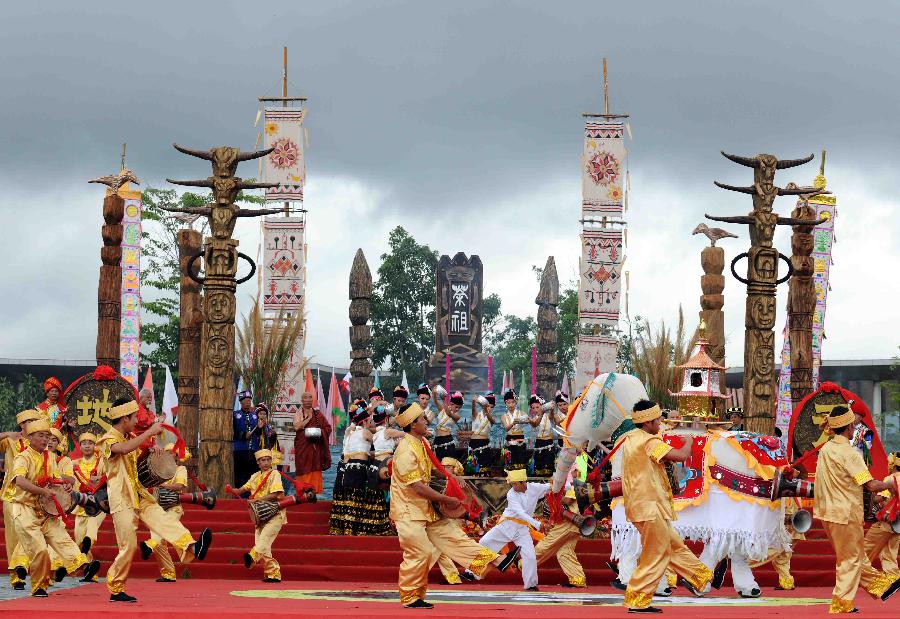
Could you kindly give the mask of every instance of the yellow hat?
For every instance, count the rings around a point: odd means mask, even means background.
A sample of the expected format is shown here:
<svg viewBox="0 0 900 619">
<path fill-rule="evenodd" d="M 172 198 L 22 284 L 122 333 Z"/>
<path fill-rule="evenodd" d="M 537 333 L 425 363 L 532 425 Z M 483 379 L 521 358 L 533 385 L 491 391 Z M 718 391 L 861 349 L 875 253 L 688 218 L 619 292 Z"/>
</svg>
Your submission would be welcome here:
<svg viewBox="0 0 900 619">
<path fill-rule="evenodd" d="M 569 488 L 565 493 L 564 498 L 572 499 L 576 499 L 574 488 Z"/>
<path fill-rule="evenodd" d="M 27 409 L 20 412 L 16 415 L 16 423 L 20 425 L 27 422 L 36 420 L 44 418 L 44 415 L 40 412 L 34 409 Z"/>
<path fill-rule="evenodd" d="M 269 449 L 261 449 L 254 452 L 254 456 L 257 461 L 264 457 L 272 457 L 272 451 Z"/>
<path fill-rule="evenodd" d="M 527 473 L 525 469 L 515 469 L 507 472 L 507 477 L 506 481 L 510 484 L 517 482 L 527 482 Z"/>
<path fill-rule="evenodd" d="M 51 427 L 49 431 L 50 431 L 51 435 L 58 440 L 58 444 L 56 449 L 61 452 L 66 445 L 66 440 L 62 433 L 56 427 Z"/>
<path fill-rule="evenodd" d="M 43 419 L 40 419 L 29 422 L 25 428 L 25 433 L 28 435 L 41 431 L 49 432 L 51 428 L 49 423 Z"/>
<path fill-rule="evenodd" d="M 648 409 L 632 412 L 632 423 L 637 424 L 648 422 L 660 417 L 662 416 L 662 412 L 658 404 Z"/>
<path fill-rule="evenodd" d="M 134 413 L 138 411 L 138 403 L 133 400 L 120 405 L 110 408 L 107 414 L 107 417 L 112 420 L 118 419 Z"/>
<path fill-rule="evenodd" d="M 93 433 L 85 432 L 78 436 L 79 443 L 85 441 L 90 441 L 96 443 L 98 438 Z"/>
<path fill-rule="evenodd" d="M 835 417 L 829 415 L 827 419 L 828 427 L 832 430 L 849 426 L 855 424 L 855 415 L 851 410 L 847 410 L 846 412 Z"/>
<path fill-rule="evenodd" d="M 894 452 L 889 454 L 888 459 L 888 468 L 895 468 L 900 467 L 900 452 Z"/>
<path fill-rule="evenodd" d="M 165 445 L 164 450 L 171 453 L 175 456 L 177 461 L 182 462 L 189 460 L 192 456 L 191 452 L 185 447 L 183 458 L 178 458 L 174 452 L 175 448 L 175 443 L 170 443 Z"/>
<path fill-rule="evenodd" d="M 413 402 L 401 413 L 396 416 L 397 427 L 404 428 L 408 426 L 418 419 L 424 412 L 417 402 Z"/>
<path fill-rule="evenodd" d="M 444 457 L 441 461 L 442 465 L 450 470 L 453 474 L 458 475 L 464 475 L 464 468 L 462 464 L 456 459 L 451 457 Z"/>
</svg>

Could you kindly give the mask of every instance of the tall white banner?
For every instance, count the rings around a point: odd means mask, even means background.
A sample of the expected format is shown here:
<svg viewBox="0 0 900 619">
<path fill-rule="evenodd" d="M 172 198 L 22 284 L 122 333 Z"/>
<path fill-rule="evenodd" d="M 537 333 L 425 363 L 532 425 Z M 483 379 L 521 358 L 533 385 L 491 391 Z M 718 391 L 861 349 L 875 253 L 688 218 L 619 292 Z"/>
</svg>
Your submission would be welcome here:
<svg viewBox="0 0 900 619">
<path fill-rule="evenodd" d="M 267 201 L 302 201 L 306 177 L 305 142 L 305 131 L 303 124 L 306 109 L 292 108 L 265 108 L 264 143 L 266 148 L 274 148 L 273 152 L 264 158 L 263 175 L 265 182 L 278 183 L 278 187 L 268 188 L 265 193 Z"/>
<path fill-rule="evenodd" d="M 303 312 L 305 294 L 306 268 L 305 224 L 302 217 L 265 217 L 263 224 L 264 233 L 263 258 L 263 300 L 264 310 L 268 312 L 276 312 L 282 309 Z"/>
<path fill-rule="evenodd" d="M 615 371 L 617 367 L 618 339 L 614 337 L 600 336 L 579 336 L 577 342 L 576 364 L 574 381 L 575 385 L 575 394 L 580 393 L 588 383 L 600 374 Z"/>
<path fill-rule="evenodd" d="M 582 212 L 583 219 L 593 216 L 621 217 L 623 213 L 626 177 L 625 148 L 623 131 L 624 125 L 620 122 L 606 122 L 588 121 L 585 126 L 584 143 L 582 159 L 582 191 L 583 195 Z"/>
<path fill-rule="evenodd" d="M 579 302 L 579 318 L 582 323 L 600 324 L 614 327 L 618 325 L 621 298 L 622 268 L 624 260 L 623 233 L 621 228 L 614 229 L 586 230 L 581 234 L 582 252 L 580 263 Z"/>
</svg>

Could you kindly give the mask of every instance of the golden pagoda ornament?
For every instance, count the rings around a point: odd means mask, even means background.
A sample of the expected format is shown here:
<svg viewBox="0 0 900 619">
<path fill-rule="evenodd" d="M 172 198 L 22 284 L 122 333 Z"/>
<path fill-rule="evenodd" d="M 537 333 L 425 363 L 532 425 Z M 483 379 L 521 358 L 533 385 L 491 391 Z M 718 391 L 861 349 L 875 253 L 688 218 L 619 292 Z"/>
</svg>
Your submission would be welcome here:
<svg viewBox="0 0 900 619">
<path fill-rule="evenodd" d="M 682 371 L 682 388 L 676 393 L 669 392 L 671 396 L 676 397 L 678 401 L 678 410 L 682 419 L 686 422 L 721 422 L 719 415 L 727 398 L 724 388 L 726 368 L 713 361 L 705 350 L 709 343 L 705 336 L 705 325 L 701 323 L 697 352 L 682 365 L 675 366 Z"/>
</svg>

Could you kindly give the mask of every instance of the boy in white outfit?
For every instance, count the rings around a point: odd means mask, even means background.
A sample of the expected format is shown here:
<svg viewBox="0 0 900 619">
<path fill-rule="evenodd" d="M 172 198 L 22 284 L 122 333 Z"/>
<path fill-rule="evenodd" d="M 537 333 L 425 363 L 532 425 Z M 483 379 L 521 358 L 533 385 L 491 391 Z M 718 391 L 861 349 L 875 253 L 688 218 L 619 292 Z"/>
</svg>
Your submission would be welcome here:
<svg viewBox="0 0 900 619">
<path fill-rule="evenodd" d="M 507 482 L 512 486 L 507 495 L 507 505 L 498 524 L 485 534 L 480 540 L 480 544 L 497 552 L 510 541 L 521 549 L 520 559 L 524 588 L 530 591 L 538 591 L 538 580 L 535 549 L 532 532 L 539 533 L 542 523 L 533 517 L 537 502 L 551 490 L 550 483 L 527 483 L 526 469 L 507 471 Z"/>
</svg>

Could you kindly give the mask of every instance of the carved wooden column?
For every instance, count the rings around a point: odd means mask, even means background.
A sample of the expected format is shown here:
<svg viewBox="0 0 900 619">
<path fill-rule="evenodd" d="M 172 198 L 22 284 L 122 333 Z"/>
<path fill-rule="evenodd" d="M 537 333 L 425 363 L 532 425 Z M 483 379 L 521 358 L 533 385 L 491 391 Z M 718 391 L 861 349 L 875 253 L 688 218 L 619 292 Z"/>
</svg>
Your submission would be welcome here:
<svg viewBox="0 0 900 619">
<path fill-rule="evenodd" d="M 370 348 L 371 332 L 368 323 L 370 309 L 369 300 L 373 291 L 373 278 L 361 247 L 356 252 L 351 269 L 349 283 L 349 295 L 350 301 L 349 316 L 351 324 L 349 331 L 351 350 L 351 399 L 366 398 L 375 382 L 372 376 L 373 365 L 371 360 L 372 352 Z"/>
<path fill-rule="evenodd" d="M 816 296 L 814 280 L 814 262 L 812 257 L 813 243 L 813 225 L 794 225 L 791 239 L 792 251 L 791 262 L 794 272 L 789 284 L 788 309 L 788 320 L 791 360 L 790 381 L 792 408 L 795 408 L 804 397 L 813 391 L 813 375 L 812 322 L 816 304 Z M 793 219 L 814 220 L 817 210 L 809 205 L 808 198 L 800 201 L 791 214 Z"/>
<path fill-rule="evenodd" d="M 539 292 L 535 300 L 539 307 L 537 315 L 537 325 L 538 329 L 536 337 L 537 359 L 537 384 L 541 396 L 547 400 L 553 399 L 557 389 L 558 381 L 558 359 L 557 355 L 559 315 L 557 309 L 559 302 L 559 285 L 554 256 L 549 256 L 542 273 Z"/>
<path fill-rule="evenodd" d="M 180 323 L 178 369 L 179 429 L 192 455 L 186 466 L 195 476 L 199 474 L 199 385 L 201 346 L 201 334 L 203 318 L 201 304 L 200 285 L 188 275 L 188 262 L 192 257 L 200 252 L 202 237 L 200 232 L 190 229 L 178 230 L 178 242 L 181 278 L 180 283 Z M 198 276 L 199 270 L 195 264 L 193 275 Z"/>
<path fill-rule="evenodd" d="M 709 343 L 705 348 L 706 352 L 715 363 L 721 366 L 725 365 L 724 313 L 722 309 L 724 305 L 724 289 L 725 279 L 723 274 L 724 264 L 724 250 L 720 247 L 711 246 L 704 248 L 701 252 L 701 265 L 704 273 L 701 277 L 701 286 L 702 294 L 700 298 L 701 310 L 699 314 L 701 320 L 706 326 L 706 337 Z"/>
<path fill-rule="evenodd" d="M 121 290 L 122 275 L 121 264 L 122 251 L 121 247 L 123 228 L 121 224 L 124 214 L 124 199 L 112 190 L 108 190 L 103 202 L 103 215 L 105 223 L 102 227 L 103 246 L 101 250 L 101 262 L 98 290 L 98 326 L 96 346 L 96 361 L 98 365 L 108 365 L 118 373 L 120 366 Z"/>
</svg>

